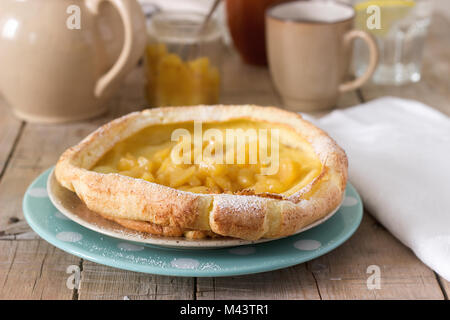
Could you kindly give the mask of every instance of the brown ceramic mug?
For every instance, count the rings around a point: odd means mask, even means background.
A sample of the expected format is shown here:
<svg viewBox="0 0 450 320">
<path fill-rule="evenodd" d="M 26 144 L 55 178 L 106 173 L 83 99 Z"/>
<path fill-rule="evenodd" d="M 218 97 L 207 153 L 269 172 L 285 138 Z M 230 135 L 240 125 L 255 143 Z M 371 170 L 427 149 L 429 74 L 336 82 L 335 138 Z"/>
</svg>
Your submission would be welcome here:
<svg viewBox="0 0 450 320">
<path fill-rule="evenodd" d="M 268 60 L 272 77 L 276 87 L 282 97 L 287 108 L 296 111 L 311 111 L 329 109 L 335 105 L 340 93 L 358 88 L 370 78 L 376 67 L 378 59 L 378 52 L 376 43 L 372 36 L 365 32 L 353 29 L 353 24 L 355 13 L 352 7 L 344 3 L 325 1 L 294 1 L 273 6 L 266 11 L 266 29 Z M 349 81 L 345 81 L 350 64 L 352 49 L 352 40 L 356 38 L 361 38 L 368 46 L 370 54 L 370 60 L 366 72 L 359 78 Z"/>
</svg>

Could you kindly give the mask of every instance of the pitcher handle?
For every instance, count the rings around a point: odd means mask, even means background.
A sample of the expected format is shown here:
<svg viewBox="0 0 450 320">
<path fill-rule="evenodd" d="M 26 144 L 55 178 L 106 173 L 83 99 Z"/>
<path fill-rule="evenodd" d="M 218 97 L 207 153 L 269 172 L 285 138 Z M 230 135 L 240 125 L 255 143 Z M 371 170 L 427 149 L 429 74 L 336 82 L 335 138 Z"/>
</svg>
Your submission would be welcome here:
<svg viewBox="0 0 450 320">
<path fill-rule="evenodd" d="M 117 60 L 110 70 L 99 78 L 96 83 L 94 91 L 96 97 L 100 98 L 108 87 L 124 69 L 130 59 L 134 40 L 134 37 L 132 24 L 131 11 L 127 0 L 87 0 L 87 6 L 92 13 L 96 16 L 98 15 L 99 7 L 102 2 L 110 2 L 116 9 L 119 13 L 123 23 L 124 29 L 124 44 L 121 52 Z"/>
<path fill-rule="evenodd" d="M 348 46 L 354 38 L 361 38 L 367 45 L 369 49 L 369 63 L 367 68 L 365 72 L 359 77 L 353 80 L 340 84 L 339 89 L 340 92 L 344 92 L 356 89 L 363 85 L 367 80 L 369 80 L 375 70 L 378 63 L 379 54 L 377 45 L 375 39 L 369 33 L 359 30 L 351 30 L 345 34 L 344 39 L 344 46 Z"/>
</svg>

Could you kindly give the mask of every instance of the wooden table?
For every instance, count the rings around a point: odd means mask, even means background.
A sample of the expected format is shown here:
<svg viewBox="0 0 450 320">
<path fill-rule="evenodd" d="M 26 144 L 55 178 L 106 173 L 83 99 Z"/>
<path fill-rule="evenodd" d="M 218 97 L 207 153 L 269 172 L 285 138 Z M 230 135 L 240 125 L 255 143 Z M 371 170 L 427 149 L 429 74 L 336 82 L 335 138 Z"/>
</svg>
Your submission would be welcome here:
<svg viewBox="0 0 450 320">
<path fill-rule="evenodd" d="M 141 108 L 145 103 L 142 87 L 142 70 L 136 68 L 110 103 L 110 112 L 105 116 L 91 121 L 62 125 L 41 125 L 23 122 L 13 116 L 4 101 L 0 100 L 0 299 L 203 299 L 447 299 L 450 294 L 450 284 L 426 266 L 406 247 L 397 240 L 366 211 L 360 227 L 353 237 L 339 248 L 315 260 L 282 270 L 253 275 L 221 278 L 182 278 L 135 273 L 104 266 L 81 259 L 66 253 L 41 240 L 28 226 L 23 217 L 21 201 L 27 186 L 41 173 L 55 163 L 61 153 L 68 147 L 75 144 L 100 125 L 116 117 Z M 434 17 L 426 46 L 422 81 L 416 84 L 400 87 L 377 87 L 369 85 L 358 91 L 341 96 L 338 107 L 343 108 L 386 95 L 405 97 L 419 100 L 450 115 L 450 39 L 448 35 L 450 20 L 438 12 Z M 243 65 L 233 50 L 226 53 L 223 78 L 224 90 L 221 103 L 236 104 L 247 103 L 282 106 L 281 102 L 273 87 L 267 69 Z M 65 269 L 70 265 L 78 265 L 82 271 L 79 289 L 68 289 L 66 283 L 68 276 Z M 367 269 L 371 264 L 381 267 L 381 289 L 369 290 L 366 284 L 369 276 Z"/>
</svg>

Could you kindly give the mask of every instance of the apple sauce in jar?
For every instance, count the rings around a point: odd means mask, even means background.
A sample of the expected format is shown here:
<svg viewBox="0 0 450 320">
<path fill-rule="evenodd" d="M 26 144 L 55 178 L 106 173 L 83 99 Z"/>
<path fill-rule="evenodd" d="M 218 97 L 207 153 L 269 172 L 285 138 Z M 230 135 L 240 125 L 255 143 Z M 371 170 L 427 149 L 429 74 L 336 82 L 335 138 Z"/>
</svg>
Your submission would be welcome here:
<svg viewBox="0 0 450 320">
<path fill-rule="evenodd" d="M 202 23 L 204 19 L 204 15 L 198 13 L 184 12 L 158 12 L 152 16 L 149 27 L 149 42 L 146 49 L 145 66 L 147 81 L 146 94 L 150 107 L 167 106 L 180 106 L 204 104 L 218 104 L 220 88 L 220 73 L 219 69 L 222 47 L 221 33 L 216 21 L 212 18 L 207 25 L 202 28 Z"/>
</svg>

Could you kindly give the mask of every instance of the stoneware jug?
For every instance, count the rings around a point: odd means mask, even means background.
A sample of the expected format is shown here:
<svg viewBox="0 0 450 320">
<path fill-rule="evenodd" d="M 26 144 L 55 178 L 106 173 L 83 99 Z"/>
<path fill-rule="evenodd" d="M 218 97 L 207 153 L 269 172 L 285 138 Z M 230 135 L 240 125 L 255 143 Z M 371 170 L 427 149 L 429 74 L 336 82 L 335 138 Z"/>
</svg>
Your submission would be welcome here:
<svg viewBox="0 0 450 320">
<path fill-rule="evenodd" d="M 79 120 L 99 115 L 107 110 L 106 101 L 115 91 L 124 77 L 136 64 L 143 53 L 146 42 L 145 18 L 137 0 L 0 0 L 0 92 L 18 117 L 32 122 L 51 123 Z"/>
</svg>

